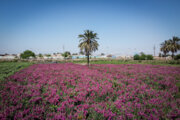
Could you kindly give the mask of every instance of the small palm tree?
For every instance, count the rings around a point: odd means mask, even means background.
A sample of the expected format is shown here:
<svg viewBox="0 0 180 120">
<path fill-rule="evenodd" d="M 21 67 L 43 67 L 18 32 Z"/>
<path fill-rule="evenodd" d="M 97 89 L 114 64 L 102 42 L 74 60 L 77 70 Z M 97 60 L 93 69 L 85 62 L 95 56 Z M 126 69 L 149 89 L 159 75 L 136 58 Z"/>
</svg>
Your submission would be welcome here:
<svg viewBox="0 0 180 120">
<path fill-rule="evenodd" d="M 97 37 L 97 33 L 93 33 L 95 32 L 89 30 L 85 30 L 84 33 L 85 34 L 81 34 L 77 37 L 80 38 L 80 43 L 78 47 L 80 48 L 80 52 L 85 54 L 87 57 L 87 63 L 89 67 L 89 55 L 91 55 L 91 53 L 96 51 L 97 50 L 98 50 L 99 43 L 98 45 L 97 39 L 100 39 Z"/>
<path fill-rule="evenodd" d="M 180 46 L 179 41 L 180 43 L 180 38 L 174 36 L 172 40 L 171 38 L 169 41 L 170 44 L 169 49 L 170 50 L 172 54 L 172 58 L 174 59 L 174 53 L 176 53 L 179 49 L 180 51 Z"/>
<path fill-rule="evenodd" d="M 163 53 L 165 57 L 166 57 L 166 56 L 169 51 L 169 44 L 170 44 L 169 40 L 165 40 L 161 45 L 161 48 L 160 49 Z"/>
</svg>

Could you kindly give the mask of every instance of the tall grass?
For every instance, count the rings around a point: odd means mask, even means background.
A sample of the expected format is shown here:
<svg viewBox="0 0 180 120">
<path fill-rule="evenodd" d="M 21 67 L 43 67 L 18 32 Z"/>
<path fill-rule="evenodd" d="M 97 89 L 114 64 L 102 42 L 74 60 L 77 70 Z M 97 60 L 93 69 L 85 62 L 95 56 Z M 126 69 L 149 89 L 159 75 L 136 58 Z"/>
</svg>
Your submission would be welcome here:
<svg viewBox="0 0 180 120">
<path fill-rule="evenodd" d="M 165 60 L 167 61 L 163 60 L 91 60 L 90 63 L 93 64 L 145 64 L 160 65 L 169 65 L 180 66 L 180 60 Z M 82 64 L 80 63 L 86 63 L 86 60 L 81 60 L 77 61 L 68 61 L 70 62 Z"/>
</svg>

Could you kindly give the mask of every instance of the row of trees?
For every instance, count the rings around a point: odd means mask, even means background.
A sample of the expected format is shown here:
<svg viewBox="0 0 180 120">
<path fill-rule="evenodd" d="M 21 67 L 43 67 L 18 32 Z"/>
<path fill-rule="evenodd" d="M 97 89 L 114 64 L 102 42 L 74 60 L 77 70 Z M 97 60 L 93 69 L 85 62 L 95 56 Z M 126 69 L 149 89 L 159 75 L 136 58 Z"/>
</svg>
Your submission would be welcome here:
<svg viewBox="0 0 180 120">
<path fill-rule="evenodd" d="M 153 60 L 153 56 L 149 54 L 150 55 L 147 55 L 142 52 L 141 51 L 140 55 L 138 54 L 134 55 L 134 60 Z"/>
<path fill-rule="evenodd" d="M 30 50 L 25 50 L 24 52 L 20 54 L 20 57 L 23 59 L 28 59 L 32 57 L 33 58 L 37 57 L 36 56 L 35 53 Z M 65 52 L 61 55 L 66 58 L 70 56 L 72 54 L 68 51 Z M 41 58 L 44 56 L 41 54 L 41 53 L 37 56 Z M 49 57 L 52 55 L 50 54 L 46 54 L 45 56 Z"/>
<path fill-rule="evenodd" d="M 93 53 L 91 52 L 96 52 L 94 51 L 98 50 L 99 45 L 97 41 L 97 39 L 100 39 L 97 37 L 97 33 L 93 33 L 95 32 L 89 30 L 85 30 L 84 33 L 85 34 L 80 34 L 78 37 L 80 40 L 79 46 L 78 46 L 80 49 L 80 53 L 81 53 L 87 56 L 87 62 L 89 66 L 89 56 Z M 168 55 L 166 54 L 170 52 L 172 53 L 172 57 L 174 60 L 174 55 L 179 49 L 180 51 L 180 46 L 179 41 L 180 43 L 180 38 L 174 36 L 172 39 L 166 40 L 161 44 L 161 48 L 160 49 L 164 54 L 164 56 Z M 146 55 L 143 53 L 144 54 L 136 55 L 135 54 L 134 59 L 139 60 L 152 60 L 153 58 L 153 56 L 151 55 Z M 28 58 L 30 56 L 35 57 L 35 54 L 31 51 L 28 50 L 26 51 L 25 52 L 21 54 L 21 58 Z M 71 55 L 70 52 L 66 52 L 62 55 L 65 57 L 69 57 L 67 56 Z"/>
<path fill-rule="evenodd" d="M 89 66 L 89 55 L 93 52 L 97 50 L 98 50 L 99 43 L 98 45 L 97 39 L 100 39 L 97 37 L 97 33 L 93 33 L 93 31 L 88 30 L 84 31 L 84 34 L 79 34 L 80 42 L 79 47 L 81 52 L 85 54 L 87 57 L 87 62 Z M 167 53 L 171 52 L 173 54 L 171 55 L 174 60 L 174 55 L 179 49 L 180 51 L 180 38 L 174 36 L 172 39 L 166 40 L 161 44 L 161 48 L 160 49 L 164 54 L 165 58 L 167 54 Z M 138 54 L 134 56 L 134 59 L 137 60 L 152 60 L 153 58 L 153 56 L 151 55 L 145 55 L 144 53 L 139 55 Z"/>
<path fill-rule="evenodd" d="M 163 53 L 165 57 L 166 57 L 169 52 L 171 52 L 171 55 L 174 60 L 174 55 L 179 49 L 180 51 L 180 45 L 179 41 L 180 43 L 180 38 L 174 36 L 172 39 L 166 40 L 161 44 L 160 49 Z"/>
</svg>

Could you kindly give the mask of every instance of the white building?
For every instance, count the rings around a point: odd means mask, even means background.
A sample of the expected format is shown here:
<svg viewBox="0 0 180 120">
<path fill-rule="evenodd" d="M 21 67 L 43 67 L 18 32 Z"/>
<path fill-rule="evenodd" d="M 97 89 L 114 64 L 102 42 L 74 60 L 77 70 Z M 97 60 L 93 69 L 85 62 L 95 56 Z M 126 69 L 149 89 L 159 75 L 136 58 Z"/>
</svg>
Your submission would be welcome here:
<svg viewBox="0 0 180 120">
<path fill-rule="evenodd" d="M 10 55 L 11 54 L 1 54 L 0 57 L 0 59 L 5 60 L 12 60 L 18 57 L 14 54 Z"/>
<path fill-rule="evenodd" d="M 51 58 L 55 60 L 63 60 L 65 58 L 61 55 L 63 54 L 57 53 L 59 54 L 55 54 L 51 55 Z"/>
<path fill-rule="evenodd" d="M 61 55 L 63 54 L 58 53 L 58 54 L 47 55 L 43 55 L 43 59 L 48 60 L 63 60 L 65 58 Z"/>
</svg>

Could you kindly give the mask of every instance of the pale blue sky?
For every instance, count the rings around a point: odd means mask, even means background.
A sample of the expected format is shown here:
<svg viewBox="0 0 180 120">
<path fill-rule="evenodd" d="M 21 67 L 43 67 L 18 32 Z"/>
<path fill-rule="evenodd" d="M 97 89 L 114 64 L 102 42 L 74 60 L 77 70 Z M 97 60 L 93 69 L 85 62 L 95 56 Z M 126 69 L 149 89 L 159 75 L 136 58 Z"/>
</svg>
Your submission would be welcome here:
<svg viewBox="0 0 180 120">
<path fill-rule="evenodd" d="M 7 53 L 20 53 L 27 49 L 33 50 L 36 54 L 41 53 L 48 53 L 63 52 L 63 44 L 65 47 L 65 51 L 70 51 L 71 53 L 75 53 L 79 52 L 78 43 L 79 45 L 78 34 L 82 34 L 84 30 L 89 29 L 98 33 L 100 39 L 98 41 L 100 45 L 99 50 L 94 54 L 104 53 L 108 54 L 111 53 L 117 55 L 132 55 L 142 51 L 148 54 L 153 54 L 153 46 L 156 45 L 156 53 L 158 53 L 160 43 L 174 36 L 180 37 L 180 0 L 0 0 L 0 54 Z"/>
</svg>

